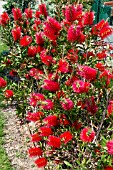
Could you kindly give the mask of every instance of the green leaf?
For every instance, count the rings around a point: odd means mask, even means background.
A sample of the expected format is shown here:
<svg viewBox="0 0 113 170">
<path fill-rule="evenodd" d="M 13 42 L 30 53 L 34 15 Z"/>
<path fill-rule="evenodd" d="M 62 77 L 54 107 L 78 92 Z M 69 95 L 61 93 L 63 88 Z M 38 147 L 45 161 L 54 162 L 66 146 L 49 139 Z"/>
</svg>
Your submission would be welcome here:
<svg viewBox="0 0 113 170">
<path fill-rule="evenodd" d="M 73 167 L 72 164 L 71 165 L 68 161 L 64 161 L 64 162 L 67 166 L 72 168 Z"/>
</svg>

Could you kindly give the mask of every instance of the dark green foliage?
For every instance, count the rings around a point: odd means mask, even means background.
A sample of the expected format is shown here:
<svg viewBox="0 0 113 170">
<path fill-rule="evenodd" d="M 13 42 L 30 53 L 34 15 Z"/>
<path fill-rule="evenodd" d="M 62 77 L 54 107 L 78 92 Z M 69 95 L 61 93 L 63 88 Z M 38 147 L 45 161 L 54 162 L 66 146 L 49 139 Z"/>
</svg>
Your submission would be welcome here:
<svg viewBox="0 0 113 170">
<path fill-rule="evenodd" d="M 36 1 L 34 0 L 7 0 L 7 3 L 3 6 L 5 10 L 8 14 L 11 14 L 12 8 L 17 7 L 21 9 L 23 13 L 25 9 L 29 7 L 34 7 L 36 3 Z"/>
</svg>

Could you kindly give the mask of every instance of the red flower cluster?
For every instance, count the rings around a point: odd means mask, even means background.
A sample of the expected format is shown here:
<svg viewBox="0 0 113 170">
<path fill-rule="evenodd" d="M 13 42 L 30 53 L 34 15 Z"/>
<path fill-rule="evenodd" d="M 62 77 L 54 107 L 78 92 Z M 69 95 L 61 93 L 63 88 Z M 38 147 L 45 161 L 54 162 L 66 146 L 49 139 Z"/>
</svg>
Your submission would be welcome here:
<svg viewBox="0 0 113 170">
<path fill-rule="evenodd" d="M 70 140 L 71 141 L 73 137 L 70 131 L 67 131 L 63 133 L 60 135 L 61 140 L 65 143 L 63 144 L 67 144 Z"/>
<path fill-rule="evenodd" d="M 113 155 L 113 140 L 111 140 L 106 143 L 107 149 L 108 154 Z"/>
<path fill-rule="evenodd" d="M 92 34 L 97 35 L 101 35 L 99 36 L 103 39 L 110 35 L 112 32 L 113 34 L 113 31 L 111 27 L 110 27 L 108 22 L 104 20 L 101 20 L 101 21 L 92 27 Z"/>
<path fill-rule="evenodd" d="M 13 8 L 12 10 L 13 16 L 15 21 L 21 20 L 22 18 L 22 13 L 20 9 L 18 8 Z"/>
<path fill-rule="evenodd" d="M 0 16 L 0 25 L 5 26 L 7 25 L 10 20 L 10 19 L 7 13 L 5 12 L 3 12 Z"/>
<path fill-rule="evenodd" d="M 28 56 L 30 57 L 32 57 L 36 56 L 37 52 L 37 47 L 35 46 L 29 46 L 28 49 Z"/>
<path fill-rule="evenodd" d="M 40 134 L 36 133 L 34 134 L 32 134 L 31 137 L 31 141 L 34 142 L 39 142 L 43 139 L 38 135 Z"/>
<path fill-rule="evenodd" d="M 67 37 L 68 41 L 74 42 L 77 41 L 81 42 L 85 41 L 85 36 L 82 32 L 81 27 L 80 25 L 74 26 L 76 25 L 71 25 L 68 30 L 68 34 Z"/>
<path fill-rule="evenodd" d="M 113 170 L 113 167 L 109 166 L 107 166 L 103 169 L 106 170 Z"/>
<path fill-rule="evenodd" d="M 87 127 L 83 129 L 80 134 L 80 139 L 84 142 L 92 142 L 93 141 L 95 136 L 95 132 L 92 130 L 90 129 L 92 128 Z"/>
<path fill-rule="evenodd" d="M 48 99 L 47 99 L 43 101 L 41 107 L 45 110 L 52 110 L 54 107 L 54 102 L 52 100 Z"/>
<path fill-rule="evenodd" d="M 32 37 L 27 35 L 23 37 L 20 39 L 20 44 L 22 47 L 26 47 L 31 44 L 32 41 Z"/>
<path fill-rule="evenodd" d="M 47 117 L 43 119 L 43 122 L 49 127 L 58 125 L 58 120 L 56 115 L 51 115 L 47 116 Z"/>
<path fill-rule="evenodd" d="M 58 82 L 57 82 L 50 80 L 44 80 L 44 85 L 42 85 L 42 88 L 49 91 L 54 92 L 58 91 L 59 90 L 59 86 Z"/>
<path fill-rule="evenodd" d="M 60 148 L 61 145 L 61 141 L 59 137 L 53 136 L 49 136 L 48 141 L 48 143 L 47 144 L 52 147 L 56 148 Z"/>
<path fill-rule="evenodd" d="M 40 111 L 38 112 L 33 112 L 35 113 L 29 112 L 27 113 L 26 118 L 28 121 L 32 121 L 35 122 L 41 119 L 41 116 L 42 118 L 44 114 L 42 114 L 44 113 Z"/>
<path fill-rule="evenodd" d="M 75 83 L 72 84 L 73 90 L 74 92 L 79 93 L 84 93 L 88 92 L 88 91 L 90 87 L 90 83 L 89 82 L 85 82 L 81 80 L 77 80 L 73 82 Z"/>
<path fill-rule="evenodd" d="M 28 151 L 29 156 L 31 157 L 38 156 L 42 156 L 42 151 L 40 147 L 36 147 L 34 148 L 30 148 Z"/>
<path fill-rule="evenodd" d="M 35 162 L 35 163 L 39 169 L 40 168 L 45 167 L 47 164 L 47 159 L 43 157 L 42 158 L 38 158 Z"/>
<path fill-rule="evenodd" d="M 50 40 L 55 41 L 57 39 L 59 31 L 61 30 L 61 26 L 59 22 L 55 19 L 51 17 L 50 18 L 48 15 L 47 20 L 44 24 L 44 33 Z"/>
<path fill-rule="evenodd" d="M 110 99 L 109 104 L 107 108 L 107 116 L 109 116 L 113 114 L 113 100 L 111 100 Z"/>
<path fill-rule="evenodd" d="M 97 70 L 88 66 L 79 66 L 78 73 L 79 75 L 87 80 L 91 81 L 96 79 L 97 71 Z"/>
<path fill-rule="evenodd" d="M 13 97 L 14 93 L 13 90 L 5 90 L 4 95 L 6 98 L 10 98 Z"/>
<path fill-rule="evenodd" d="M 0 88 L 2 88 L 6 87 L 7 83 L 6 80 L 4 80 L 1 76 L 0 78 Z"/>
<path fill-rule="evenodd" d="M 51 128 L 46 126 L 41 126 L 43 127 L 40 127 L 38 131 L 40 132 L 40 136 L 44 137 L 45 136 L 49 136 L 53 133 Z"/>
<path fill-rule="evenodd" d="M 74 106 L 74 104 L 72 100 L 68 99 L 64 99 L 63 103 L 62 101 L 61 104 L 62 108 L 67 111 L 70 110 L 72 110 Z"/>
<path fill-rule="evenodd" d="M 24 12 L 27 19 L 32 19 L 32 10 L 30 8 L 26 8 Z"/>
<path fill-rule="evenodd" d="M 36 42 L 39 46 L 43 46 L 44 45 L 44 41 L 43 34 L 41 32 L 37 32 L 35 36 L 36 40 Z"/>
<path fill-rule="evenodd" d="M 95 102 L 94 96 L 89 97 L 91 98 L 86 99 L 85 104 L 85 106 L 88 112 L 89 113 L 93 115 L 98 111 L 98 107 L 96 103 Z"/>
<path fill-rule="evenodd" d="M 21 34 L 21 28 L 19 27 L 15 27 L 17 28 L 12 29 L 12 34 L 14 41 L 16 41 L 20 40 Z"/>
</svg>

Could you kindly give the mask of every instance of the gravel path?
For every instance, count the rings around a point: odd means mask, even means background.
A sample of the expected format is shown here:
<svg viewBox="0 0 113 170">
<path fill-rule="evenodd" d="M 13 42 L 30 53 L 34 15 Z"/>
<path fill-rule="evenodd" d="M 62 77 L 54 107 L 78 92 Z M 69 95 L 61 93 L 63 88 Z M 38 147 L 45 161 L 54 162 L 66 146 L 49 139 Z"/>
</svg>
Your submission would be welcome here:
<svg viewBox="0 0 113 170">
<path fill-rule="evenodd" d="M 33 147 L 33 145 L 29 140 L 30 135 L 29 134 L 28 127 L 25 125 L 20 125 L 20 122 L 17 117 L 15 113 L 15 109 L 12 108 L 8 108 L 2 111 L 5 114 L 6 120 L 4 132 L 5 132 L 5 141 L 4 148 L 5 148 L 12 165 L 15 169 L 16 170 L 39 170 L 34 164 L 34 163 L 33 159 L 28 157 L 27 153 L 27 149 L 30 147 Z M 39 169 L 41 170 L 43 169 Z"/>
</svg>

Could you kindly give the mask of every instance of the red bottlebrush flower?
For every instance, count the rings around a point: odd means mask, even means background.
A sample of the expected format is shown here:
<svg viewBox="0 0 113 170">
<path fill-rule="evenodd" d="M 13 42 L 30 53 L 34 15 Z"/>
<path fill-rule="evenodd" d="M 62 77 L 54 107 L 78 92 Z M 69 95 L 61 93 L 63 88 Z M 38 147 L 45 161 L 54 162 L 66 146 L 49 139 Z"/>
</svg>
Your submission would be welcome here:
<svg viewBox="0 0 113 170">
<path fill-rule="evenodd" d="M 104 71 L 105 69 L 105 65 L 104 65 L 100 62 L 99 62 L 95 65 L 96 69 L 97 67 L 99 71 Z"/>
<path fill-rule="evenodd" d="M 49 125 L 49 127 L 58 125 L 58 120 L 56 115 L 51 115 L 47 116 L 47 117 L 43 119 L 43 121 L 48 127 Z"/>
<path fill-rule="evenodd" d="M 106 170 L 113 170 L 113 167 L 109 166 L 107 166 L 103 169 Z"/>
<path fill-rule="evenodd" d="M 104 28 L 109 26 L 109 23 L 107 21 L 103 20 L 102 19 L 99 23 L 95 24 L 92 28 L 92 34 L 97 35 L 101 34 L 100 33 L 100 29 L 101 30 Z"/>
<path fill-rule="evenodd" d="M 110 80 L 113 79 L 113 75 L 111 74 L 109 70 L 104 70 L 100 75 L 100 79 L 105 78 L 103 79 L 106 83 L 106 86 L 107 88 L 110 83 Z"/>
<path fill-rule="evenodd" d="M 4 80 L 1 76 L 0 78 L 0 88 L 2 88 L 6 87 L 7 83 L 6 80 Z"/>
<path fill-rule="evenodd" d="M 48 141 L 48 145 L 55 148 L 60 148 L 61 144 L 61 141 L 59 137 L 53 136 L 49 136 Z"/>
<path fill-rule="evenodd" d="M 36 19 L 35 21 L 34 19 L 34 23 L 37 25 L 35 26 L 39 26 L 41 24 L 41 20 L 40 19 Z"/>
<path fill-rule="evenodd" d="M 54 41 L 55 40 L 56 40 L 58 33 L 61 29 L 61 25 L 56 19 L 49 17 L 47 17 L 47 20 L 44 24 L 44 33 L 49 39 Z"/>
<path fill-rule="evenodd" d="M 26 8 L 24 12 L 27 19 L 32 19 L 32 9 L 28 8 Z"/>
<path fill-rule="evenodd" d="M 33 24 L 32 26 L 32 30 L 35 31 L 39 30 L 38 29 L 36 24 Z"/>
<path fill-rule="evenodd" d="M 105 27 L 101 30 L 100 31 L 100 37 L 103 39 L 112 34 L 113 33 L 113 29 L 112 28 L 108 26 L 109 27 Z"/>
<path fill-rule="evenodd" d="M 66 114 L 61 114 L 59 118 L 60 125 L 66 126 L 70 125 L 70 123 L 67 119 L 65 115 Z"/>
<path fill-rule="evenodd" d="M 14 93 L 12 90 L 5 90 L 4 95 L 6 98 L 10 98 L 13 97 Z"/>
<path fill-rule="evenodd" d="M 75 83 L 72 84 L 73 90 L 74 92 L 79 93 L 87 93 L 88 92 L 90 87 L 90 83 L 89 82 L 85 82 L 81 80 L 77 80 L 73 82 Z"/>
<path fill-rule="evenodd" d="M 16 76 L 17 75 L 17 71 L 13 70 L 12 69 L 9 73 L 10 76 Z"/>
<path fill-rule="evenodd" d="M 92 25 L 94 20 L 94 12 L 86 12 L 84 16 L 83 17 L 84 25 Z"/>
<path fill-rule="evenodd" d="M 109 70 L 105 70 L 100 74 L 100 78 L 101 78 L 105 77 L 110 79 L 113 78 L 113 76 L 110 72 Z"/>
<path fill-rule="evenodd" d="M 31 141 L 34 142 L 39 142 L 43 139 L 36 133 L 34 134 L 32 134 L 31 137 Z"/>
<path fill-rule="evenodd" d="M 32 37 L 27 35 L 23 37 L 20 39 L 20 44 L 22 47 L 26 47 L 31 44 L 32 41 Z"/>
<path fill-rule="evenodd" d="M 74 105 L 73 101 L 69 99 L 65 99 L 64 102 L 61 102 L 62 108 L 65 110 L 72 110 L 74 106 Z"/>
<path fill-rule="evenodd" d="M 36 38 L 36 42 L 39 46 L 43 46 L 44 44 L 43 34 L 40 32 L 38 33 L 36 33 L 35 38 Z"/>
<path fill-rule="evenodd" d="M 46 37 L 52 41 L 55 41 L 57 38 L 57 36 L 53 33 L 48 30 L 45 30 L 44 33 Z"/>
<path fill-rule="evenodd" d="M 30 106 L 36 107 L 37 103 L 37 100 L 33 98 L 30 98 L 29 101 Z"/>
<path fill-rule="evenodd" d="M 65 93 L 61 90 L 59 90 L 56 94 L 56 95 L 58 99 L 62 97 L 65 97 Z"/>
<path fill-rule="evenodd" d="M 40 17 L 41 13 L 40 11 L 36 10 L 35 14 L 35 18 L 38 19 Z"/>
<path fill-rule="evenodd" d="M 29 46 L 28 49 L 28 56 L 30 57 L 32 57 L 36 56 L 37 52 L 37 47 L 35 46 Z"/>
<path fill-rule="evenodd" d="M 47 164 L 47 159 L 43 157 L 41 158 L 37 158 L 39 159 L 35 160 L 35 163 L 39 169 L 40 168 L 45 167 Z"/>
<path fill-rule="evenodd" d="M 107 108 L 107 116 L 111 116 L 109 115 L 113 114 L 113 101 L 111 101 L 113 100 L 109 101 L 109 104 Z"/>
<path fill-rule="evenodd" d="M 18 8 L 13 8 L 12 10 L 13 16 L 15 21 L 21 20 L 22 18 L 22 13 L 20 9 Z"/>
<path fill-rule="evenodd" d="M 44 80 L 44 85 L 42 85 L 42 88 L 49 91 L 54 92 L 58 91 L 59 89 L 59 83 L 51 80 Z"/>
<path fill-rule="evenodd" d="M 39 7 L 40 12 L 43 16 L 44 14 L 45 19 L 47 17 L 48 13 L 46 8 L 46 4 L 40 4 Z"/>
<path fill-rule="evenodd" d="M 97 71 L 97 70 L 88 66 L 79 66 L 78 75 L 79 75 L 87 80 L 91 80 L 89 81 L 94 80 L 96 79 Z"/>
<path fill-rule="evenodd" d="M 43 101 L 45 98 L 43 94 L 39 93 L 33 93 L 32 92 L 31 97 L 38 101 L 41 101 L 39 100 Z"/>
<path fill-rule="evenodd" d="M 0 25 L 4 26 L 7 25 L 10 19 L 7 13 L 5 12 L 3 12 L 0 16 Z"/>
<path fill-rule="evenodd" d="M 73 136 L 70 131 L 67 131 L 63 133 L 60 135 L 61 140 L 63 140 L 64 144 L 66 144 L 70 141 L 72 140 Z"/>
<path fill-rule="evenodd" d="M 43 50 L 40 55 L 40 56 L 42 63 L 43 63 L 48 66 L 50 66 L 52 64 L 53 60 L 52 56 L 46 54 L 46 50 Z"/>
<path fill-rule="evenodd" d="M 77 120 L 72 123 L 72 127 L 76 129 L 77 130 L 78 130 L 82 127 L 82 123 Z"/>
<path fill-rule="evenodd" d="M 79 62 L 78 61 L 78 51 L 77 50 L 75 51 L 72 49 L 71 48 L 68 52 L 67 56 L 65 57 L 73 63 Z"/>
<path fill-rule="evenodd" d="M 107 56 L 106 51 L 104 49 L 102 52 L 98 53 L 97 54 L 98 59 L 101 59 L 99 60 L 106 58 Z"/>
<path fill-rule="evenodd" d="M 52 110 L 54 107 L 54 103 L 51 101 L 53 100 L 47 99 L 45 100 L 44 100 L 42 104 L 42 108 L 45 110 Z"/>
<path fill-rule="evenodd" d="M 20 39 L 21 35 L 21 28 L 17 26 L 16 28 L 12 29 L 11 33 L 12 31 L 12 34 L 14 41 L 18 41 Z"/>
<path fill-rule="evenodd" d="M 75 41 L 79 40 L 81 32 L 81 26 L 79 25 L 75 27 L 75 25 L 71 25 L 68 30 L 68 34 L 67 37 L 68 41 L 74 42 Z"/>
<path fill-rule="evenodd" d="M 42 114 L 44 113 L 40 111 L 38 112 L 33 112 L 35 113 L 29 112 L 28 112 L 26 116 L 26 120 L 35 122 L 41 119 L 41 116 L 42 118 L 44 114 Z"/>
<path fill-rule="evenodd" d="M 113 140 L 111 140 L 106 143 L 107 149 L 108 154 L 113 155 Z"/>
<path fill-rule="evenodd" d="M 67 73 L 69 70 L 69 63 L 65 60 L 61 59 L 58 64 L 58 71 L 60 71 L 62 73 Z"/>
<path fill-rule="evenodd" d="M 26 79 L 29 80 L 30 80 L 30 75 L 29 74 L 25 74 Z"/>
<path fill-rule="evenodd" d="M 93 115 L 98 111 L 98 107 L 95 102 L 94 97 L 93 95 L 92 97 L 91 97 L 87 99 L 86 100 L 85 105 L 88 112 L 89 113 Z"/>
<path fill-rule="evenodd" d="M 40 147 L 36 147 L 28 149 L 28 153 L 30 157 L 42 156 L 42 151 Z"/>
<path fill-rule="evenodd" d="M 102 20 L 98 23 L 96 25 L 97 30 L 100 30 L 104 28 L 109 26 L 109 23 L 103 19 L 104 20 Z"/>
<path fill-rule="evenodd" d="M 38 131 L 39 131 L 40 135 L 41 137 L 42 135 L 42 137 L 51 135 L 53 133 L 51 128 L 49 127 L 44 126 L 40 127 Z"/>
<path fill-rule="evenodd" d="M 73 5 L 68 5 L 70 6 L 66 6 L 66 8 L 64 10 L 64 15 L 66 19 L 68 22 L 72 22 L 76 20 L 76 16 L 77 10 L 75 6 Z"/>
<path fill-rule="evenodd" d="M 37 76 L 37 69 L 36 68 L 32 68 L 29 72 L 29 74 L 32 78 L 33 77 Z"/>
<path fill-rule="evenodd" d="M 88 142 L 88 143 L 93 141 L 95 136 L 95 132 L 92 130 L 90 129 L 92 128 L 87 127 L 83 129 L 80 134 L 80 139 L 84 142 Z"/>
</svg>

